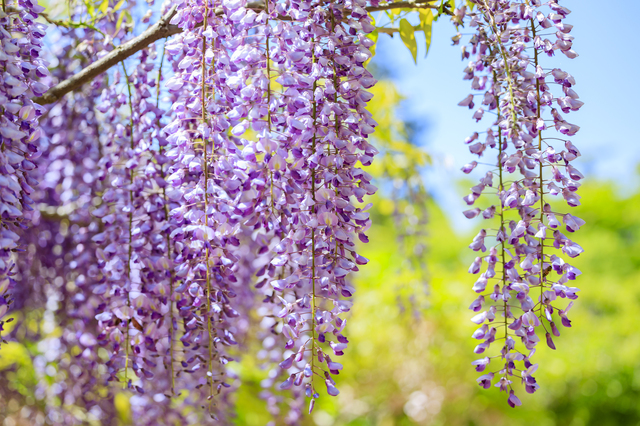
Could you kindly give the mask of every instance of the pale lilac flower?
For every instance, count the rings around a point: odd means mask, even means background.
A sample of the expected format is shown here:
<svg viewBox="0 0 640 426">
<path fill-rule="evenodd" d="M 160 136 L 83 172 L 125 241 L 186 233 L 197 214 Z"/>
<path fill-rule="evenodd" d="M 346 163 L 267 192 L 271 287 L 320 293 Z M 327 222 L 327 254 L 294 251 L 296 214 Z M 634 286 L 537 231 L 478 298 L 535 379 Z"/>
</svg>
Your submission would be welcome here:
<svg viewBox="0 0 640 426">
<path fill-rule="evenodd" d="M 565 312 L 555 307 L 562 298 L 575 299 L 578 289 L 565 285 L 581 273 L 558 256 L 558 250 L 573 259 L 584 250 L 560 232 L 561 224 L 572 234 L 584 225 L 584 221 L 551 205 L 551 198 L 564 200 L 570 208 L 581 204 L 577 192 L 584 177 L 572 163 L 581 154 L 567 138 L 576 134 L 580 128 L 562 116 L 579 110 L 583 105 L 574 89 L 576 81 L 569 73 L 558 68 L 549 69 L 545 59 L 559 50 L 569 58 L 574 58 L 572 27 L 564 22 L 569 12 L 554 0 L 545 3 L 501 0 L 493 2 L 473 2 L 477 9 L 463 13 L 474 32 L 463 56 L 470 61 L 464 71 L 473 91 L 481 91 L 483 107 L 472 114 L 473 119 L 487 123 L 487 143 L 475 142 L 479 137 L 477 132 L 464 140 L 472 154 L 495 159 L 495 164 L 463 200 L 474 208 L 463 213 L 471 219 L 482 213 L 483 218 L 499 220 L 494 226 L 486 226 L 474 238 L 469 247 L 474 251 L 486 250 L 489 235 L 495 235 L 484 270 L 481 258 L 476 258 L 469 268 L 469 273 L 481 275 L 472 288 L 479 295 L 469 308 L 476 313 L 471 322 L 484 325 L 473 333 L 473 339 L 483 340 L 474 349 L 475 354 L 487 352 L 496 335 L 503 338 L 499 352 L 504 361 L 503 375 L 496 386 L 511 393 L 507 402 L 513 407 L 522 404 L 513 391 L 511 379 L 519 370 L 526 391 L 533 394 L 538 388 L 529 359 L 540 341 L 539 332 L 544 328 L 548 346 L 555 350 L 548 328 L 557 336 L 559 332 L 553 321 L 559 317 L 565 326 L 572 325 Z M 487 323 L 493 321 L 498 310 L 504 311 L 507 324 L 505 331 L 489 331 Z M 500 203 L 483 205 L 488 186 L 496 189 Z M 473 109 L 474 92 L 458 104 Z M 462 167 L 462 171 L 468 174 L 479 165 L 475 162 Z M 555 35 L 543 31 L 554 26 L 558 29 Z M 551 141 L 560 139 L 564 146 L 551 146 Z M 541 296 L 529 290 L 533 287 L 541 287 Z M 487 389 L 487 381 L 484 375 L 480 384 Z M 524 311 L 521 316 L 514 315 L 515 309 Z M 532 352 L 524 357 L 522 348 Z M 545 134 L 554 132 L 554 136 L 545 139 Z M 497 280 L 489 286 L 488 279 Z"/>
</svg>

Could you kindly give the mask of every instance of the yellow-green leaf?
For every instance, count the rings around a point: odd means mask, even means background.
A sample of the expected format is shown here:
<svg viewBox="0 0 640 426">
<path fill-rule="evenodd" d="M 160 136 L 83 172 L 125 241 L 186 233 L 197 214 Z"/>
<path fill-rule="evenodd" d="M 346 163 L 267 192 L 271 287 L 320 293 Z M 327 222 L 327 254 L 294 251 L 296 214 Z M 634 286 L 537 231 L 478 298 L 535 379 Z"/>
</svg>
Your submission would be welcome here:
<svg viewBox="0 0 640 426">
<path fill-rule="evenodd" d="M 419 14 L 420 16 L 420 28 L 424 32 L 426 43 L 426 48 L 425 57 L 426 57 L 430 48 L 431 41 L 432 35 L 432 24 L 434 19 L 434 15 L 430 9 L 425 10 L 420 10 Z"/>
<path fill-rule="evenodd" d="M 127 394 L 120 393 L 116 393 L 114 400 L 114 405 L 119 418 L 125 424 L 131 424 L 131 404 Z"/>
<path fill-rule="evenodd" d="M 390 9 L 392 10 L 386 10 L 385 13 L 389 19 L 391 24 L 394 25 L 397 16 L 399 16 L 401 12 L 400 11 L 395 9 Z"/>
<path fill-rule="evenodd" d="M 31 364 L 31 357 L 27 348 L 22 344 L 15 342 L 8 342 L 2 346 L 3 355 L 0 358 L 0 370 L 3 370 L 14 364 L 20 367 L 29 368 L 27 367 L 34 368 Z"/>
<path fill-rule="evenodd" d="M 122 6 L 124 4 L 125 0 L 121 0 L 114 6 L 113 11 L 113 12 L 117 12 Z"/>
<path fill-rule="evenodd" d="M 94 18 L 95 20 L 95 7 L 92 0 L 87 0 L 89 1 L 85 1 L 85 5 L 87 8 L 87 12 L 93 20 Z"/>
<path fill-rule="evenodd" d="M 103 0 L 100 5 L 98 9 L 101 13 L 106 15 L 109 4 L 109 0 Z"/>
<path fill-rule="evenodd" d="M 118 33 L 118 32 L 121 28 L 123 22 L 128 24 L 129 23 L 133 22 L 133 19 L 129 10 L 124 10 L 119 16 L 114 34 L 114 35 Z"/>
<path fill-rule="evenodd" d="M 400 36 L 405 46 L 408 48 L 412 55 L 415 63 L 417 63 L 417 45 L 415 37 L 414 30 L 413 26 L 407 20 L 403 18 L 400 22 L 399 27 Z"/>
<path fill-rule="evenodd" d="M 471 11 L 473 10 L 475 5 L 472 1 L 468 0 L 466 1 L 467 5 Z"/>
<path fill-rule="evenodd" d="M 115 30 L 113 35 L 115 36 L 119 31 L 121 27 L 123 21 L 125 17 L 125 15 L 124 13 L 120 13 L 116 24 Z"/>
</svg>

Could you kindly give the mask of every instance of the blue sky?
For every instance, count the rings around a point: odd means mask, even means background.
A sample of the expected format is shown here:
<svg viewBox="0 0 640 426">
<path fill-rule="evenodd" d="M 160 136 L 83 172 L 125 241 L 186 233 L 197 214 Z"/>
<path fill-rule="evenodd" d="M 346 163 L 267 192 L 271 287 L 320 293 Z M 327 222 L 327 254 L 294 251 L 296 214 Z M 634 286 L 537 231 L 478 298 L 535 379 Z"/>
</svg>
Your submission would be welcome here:
<svg viewBox="0 0 640 426">
<path fill-rule="evenodd" d="M 580 126 L 582 130 L 571 140 L 581 151 L 582 157 L 575 165 L 589 178 L 614 180 L 622 195 L 637 189 L 640 183 L 640 144 L 633 129 L 640 124 L 640 110 L 636 103 L 640 98 L 640 62 L 636 54 L 640 11 L 640 1 L 632 0 L 605 2 L 590 0 L 563 0 L 560 4 L 573 11 L 565 21 L 573 25 L 574 49 L 581 56 L 571 61 L 560 55 L 545 59 L 544 67 L 558 67 L 572 74 L 577 82 L 575 89 L 585 104 L 581 110 L 568 115 L 569 121 Z M 423 36 L 417 34 L 419 49 L 417 66 L 398 37 L 380 36 L 375 61 L 386 68 L 401 92 L 407 98 L 402 109 L 403 118 L 421 123 L 422 130 L 416 135 L 416 142 L 422 144 L 434 158 L 434 164 L 425 176 L 428 188 L 456 225 L 466 229 L 469 224 L 460 213 L 466 207 L 460 198 L 464 195 L 456 186 L 455 180 L 464 177 L 459 167 L 474 159 L 462 141 L 473 132 L 481 129 L 471 117 L 473 112 L 456 104 L 470 93 L 469 81 L 462 81 L 464 64 L 461 58 L 459 46 L 451 46 L 450 38 L 455 34 L 455 27 L 445 18 L 434 24 L 432 43 L 428 58 L 424 58 Z"/>
</svg>

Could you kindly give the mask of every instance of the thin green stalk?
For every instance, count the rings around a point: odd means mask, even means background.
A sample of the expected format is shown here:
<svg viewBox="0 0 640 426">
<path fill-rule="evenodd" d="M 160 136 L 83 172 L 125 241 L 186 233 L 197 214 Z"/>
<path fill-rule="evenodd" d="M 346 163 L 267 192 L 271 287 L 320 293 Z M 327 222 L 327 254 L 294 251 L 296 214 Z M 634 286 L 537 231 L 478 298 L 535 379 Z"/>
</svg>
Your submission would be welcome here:
<svg viewBox="0 0 640 426">
<path fill-rule="evenodd" d="M 338 103 L 338 79 L 337 74 L 336 65 L 335 61 L 332 62 L 333 74 L 334 98 L 334 103 Z M 336 134 L 336 138 L 339 138 L 340 121 L 339 120 L 336 113 L 334 113 L 335 121 L 334 130 Z M 335 31 L 335 16 L 333 12 L 331 14 L 331 32 L 334 33 Z M 336 256 L 338 252 L 338 240 L 334 235 L 335 250 Z M 334 188 L 336 196 L 339 194 L 338 187 Z M 336 54 L 336 50 L 334 45 L 333 53 L 335 58 Z M 331 155 L 331 148 L 329 145 L 328 150 L 329 155 Z M 335 154 L 338 155 L 339 151 L 336 146 Z M 334 171 L 337 175 L 337 165 Z"/>
<path fill-rule="evenodd" d="M 209 259 L 210 255 L 209 250 L 209 244 L 206 244 L 205 250 L 206 272 L 206 315 L 208 338 L 208 372 L 212 375 L 208 378 L 210 386 L 210 397 L 212 400 L 214 393 L 213 366 L 213 339 L 211 311 L 211 298 L 212 292 Z M 203 34 L 202 44 L 202 59 L 201 64 L 202 68 L 201 97 L 202 119 L 203 123 L 206 123 L 206 86 L 205 82 L 206 76 L 206 64 L 205 60 L 206 52 L 206 38 Z M 208 227 L 208 159 L 207 142 L 202 134 L 204 162 L 203 168 L 204 176 L 204 209 L 205 213 L 204 218 L 205 224 L 205 228 Z M 207 30 L 208 19 L 209 11 L 208 6 L 205 2 L 205 18 L 204 22 L 203 33 Z"/>
<path fill-rule="evenodd" d="M 169 313 L 169 323 L 170 362 L 171 392 L 173 396 L 175 392 L 174 352 L 174 337 L 175 331 L 173 323 L 174 301 L 173 303 L 174 283 L 175 277 L 173 269 L 171 267 L 170 274 Z M 159 107 L 161 87 L 162 69 L 165 56 L 166 50 L 163 46 L 163 50 L 157 76 L 156 101 L 156 108 Z M 166 192 L 166 187 L 162 186 L 162 193 L 164 204 L 165 220 L 169 222 L 169 201 Z M 166 233 L 167 254 L 170 260 L 171 259 L 172 249 L 170 234 Z M 164 164 L 160 168 L 160 174 L 162 179 L 165 180 L 166 174 Z M 163 155 L 164 147 L 160 144 L 159 149 L 160 155 Z M 160 126 L 160 120 L 158 117 L 158 129 Z"/>
<path fill-rule="evenodd" d="M 266 39 L 266 67 L 268 87 L 267 88 L 267 123 L 269 132 L 273 131 L 272 130 L 272 122 L 270 106 L 271 102 L 271 80 L 270 57 L 270 50 L 269 35 L 265 33 Z M 270 186 L 270 196 L 271 208 L 272 214 L 276 215 L 275 214 L 274 196 L 273 191 L 274 187 L 273 178 L 273 174 L 269 168 Z M 269 0 L 266 0 L 265 6 L 265 10 L 267 15 L 266 23 L 266 27 L 270 32 L 269 19 Z"/>
<path fill-rule="evenodd" d="M 511 74 L 511 71 L 504 45 L 500 42 L 500 34 L 492 14 L 488 12 L 489 8 L 485 1 L 483 0 L 483 5 L 487 12 L 483 11 L 486 19 L 488 15 L 494 36 L 495 35 L 499 51 L 505 65 L 505 74 L 508 86 L 510 97 L 510 106 L 512 117 L 512 130 L 517 133 L 517 118 L 514 85 Z M 500 107 L 498 103 L 498 111 Z"/>
<path fill-rule="evenodd" d="M 63 20 L 57 20 L 50 18 L 47 13 L 41 12 L 43 13 L 38 14 L 49 23 L 58 26 L 66 28 L 85 28 L 90 29 L 100 34 L 104 37 L 106 37 L 106 34 L 92 24 L 81 22 L 74 22 L 70 20 L 67 21 Z M 3 0 L 3 6 L 5 1 Z"/>
<path fill-rule="evenodd" d="M 503 176 L 502 156 L 503 152 L 503 143 L 502 130 L 498 125 L 498 137 L 499 151 L 498 160 L 499 184 L 498 193 L 505 191 Z M 501 272 L 502 276 L 502 285 L 506 286 L 506 271 L 504 267 L 506 263 L 505 252 L 505 242 L 504 239 L 501 243 L 501 259 L 503 267 Z M 508 324 L 507 311 L 508 305 L 506 300 L 504 300 L 504 324 L 505 340 L 508 335 Z M 500 231 L 505 232 L 504 207 L 502 201 L 500 204 Z M 493 72 L 494 81 L 497 81 L 497 76 L 495 72 Z M 500 111 L 498 111 L 498 122 L 500 121 L 501 115 Z M 499 103 L 499 98 L 496 99 Z"/>
<path fill-rule="evenodd" d="M 129 194 L 130 207 L 128 229 L 129 236 L 128 243 L 128 259 L 126 269 L 130 287 L 131 285 L 131 261 L 133 252 L 132 243 L 133 210 L 133 190 L 130 189 Z M 125 76 L 128 93 L 128 101 L 130 109 L 130 147 L 133 152 L 134 146 L 134 127 L 133 116 L 132 93 L 128 74 L 124 62 L 121 62 L 122 68 Z M 130 317 L 127 324 L 125 347 L 125 386 L 127 386 L 128 380 L 129 350 L 130 343 L 129 340 L 129 330 L 131 321 Z M 130 173 L 130 184 L 133 184 L 134 174 L 133 168 Z M 127 293 L 127 306 L 130 307 L 130 290 Z"/>
<path fill-rule="evenodd" d="M 544 272 L 544 239 L 540 237 L 540 311 L 539 315 L 543 318 L 543 305 L 544 281 L 546 280 Z M 544 204 L 543 181 L 543 162 L 541 157 L 539 161 L 540 199 L 540 224 L 544 224 Z M 536 117 L 538 121 L 541 117 L 541 108 L 540 81 L 536 77 L 536 94 L 537 106 Z M 542 134 L 541 130 L 538 130 L 538 148 L 539 152 L 542 152 Z M 537 69 L 539 63 L 538 50 L 534 48 L 534 65 Z M 533 39 L 536 37 L 536 30 L 534 21 L 531 18 L 531 24 Z"/>
<path fill-rule="evenodd" d="M 311 370 L 313 373 L 311 376 L 311 385 L 313 390 L 313 383 L 315 372 L 315 356 L 317 351 L 316 332 L 315 330 L 316 326 L 315 314 L 317 309 L 316 302 L 316 279 L 315 228 L 312 228 L 311 242 L 312 260 L 312 293 L 311 302 L 312 306 L 311 313 L 312 342 L 311 359 Z M 313 101 L 313 111 L 312 109 L 314 131 L 312 139 L 312 155 L 314 155 L 316 151 L 316 135 L 317 113 L 317 102 L 314 96 Z M 312 209 L 312 214 L 316 214 L 316 208 L 315 204 L 316 198 L 316 190 L 315 186 L 316 176 L 316 171 L 314 167 L 311 174 L 312 180 L 312 198 L 314 202 Z M 313 57 L 312 61 L 315 65 L 317 59 L 315 55 L 315 50 L 313 47 L 315 43 L 315 38 L 312 39 Z M 313 87 L 313 92 L 314 94 L 317 87 L 317 80 L 314 80 Z"/>
</svg>

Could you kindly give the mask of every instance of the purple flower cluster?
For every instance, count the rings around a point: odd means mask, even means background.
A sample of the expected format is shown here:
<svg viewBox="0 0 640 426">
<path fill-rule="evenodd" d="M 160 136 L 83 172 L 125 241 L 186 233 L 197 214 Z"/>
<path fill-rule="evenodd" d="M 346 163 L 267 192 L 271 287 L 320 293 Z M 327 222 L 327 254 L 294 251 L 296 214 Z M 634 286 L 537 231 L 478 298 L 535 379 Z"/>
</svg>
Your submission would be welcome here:
<svg viewBox="0 0 640 426">
<path fill-rule="evenodd" d="M 8 311 L 12 302 L 11 291 L 15 286 L 15 260 L 14 253 L 20 250 L 19 235 L 22 229 L 26 229 L 32 220 L 34 212 L 32 194 L 38 182 L 31 174 L 36 167 L 35 161 L 41 153 L 38 148 L 41 131 L 38 125 L 38 118 L 43 114 L 44 109 L 30 100 L 34 97 L 43 95 L 48 87 L 39 80 L 48 76 L 47 63 L 41 58 L 42 40 L 45 34 L 45 25 L 35 22 L 43 8 L 33 0 L 20 1 L 15 3 L 11 2 L 0 11 L 0 67 L 3 71 L 0 75 L 0 154 L 0 214 L 2 218 L 0 245 L 0 337 L 2 333 L 4 323 L 2 319 Z"/>
<path fill-rule="evenodd" d="M 21 276 L 20 291 L 29 294 L 28 306 L 35 311 L 44 310 L 41 329 L 46 330 L 56 327 L 61 335 L 41 335 L 30 340 L 41 339 L 38 345 L 42 352 L 33 357 L 40 378 L 36 392 L 47 402 L 43 413 L 54 424 L 81 424 L 82 419 L 109 424 L 117 415 L 112 398 L 98 396 L 104 394 L 108 371 L 98 353 L 102 343 L 96 315 L 102 312 L 100 289 L 102 275 L 96 256 L 95 236 L 101 233 L 102 224 L 91 214 L 108 181 L 109 137 L 104 134 L 103 121 L 96 104 L 108 79 L 106 75 L 96 79 L 80 91 L 68 95 L 55 104 L 49 106 L 41 121 L 42 137 L 39 142 L 42 155 L 36 162 L 37 168 L 33 173 L 39 182 L 33 197 L 39 204 L 34 214 L 34 226 L 21 232 L 20 239 L 27 252 L 17 260 Z M 72 29 L 48 33 L 54 42 L 55 66 L 51 68 L 51 84 L 66 79 L 82 66 L 86 66 L 105 48 L 102 36 L 96 31 L 83 31 L 84 40 L 78 40 Z M 93 23 L 96 28 L 113 29 L 113 23 L 105 19 Z M 77 7 L 73 17 L 87 12 Z"/>
<path fill-rule="evenodd" d="M 102 204 L 91 213 L 102 220 L 103 231 L 92 238 L 98 244 L 97 255 L 102 274 L 101 284 L 92 291 L 104 299 L 103 311 L 97 317 L 103 330 L 98 340 L 109 340 L 114 354 L 108 364 L 112 381 L 123 368 L 126 380 L 129 367 L 142 379 L 154 378 L 153 369 L 157 364 L 149 359 L 157 355 L 168 336 L 172 321 L 165 316 L 169 310 L 168 298 L 170 283 L 167 234 L 168 228 L 163 190 L 165 183 L 161 176 L 157 150 L 150 149 L 157 134 L 157 123 L 163 111 L 158 109 L 153 91 L 157 84 L 155 78 L 148 75 L 154 68 L 155 50 L 149 48 L 142 51 L 135 68 L 129 75 L 124 65 L 114 73 L 114 84 L 104 90 L 97 110 L 104 114 L 111 138 L 107 144 L 104 159 L 109 170 L 109 181 L 102 195 Z M 129 113 L 128 123 L 120 123 L 118 111 L 121 107 Z M 117 84 L 123 75 L 124 93 L 117 93 Z"/>
<path fill-rule="evenodd" d="M 268 3 L 266 10 L 250 9 L 244 1 L 216 2 L 188 1 L 172 4 L 178 11 L 171 22 L 185 30 L 166 43 L 156 78 L 158 55 L 153 45 L 142 50 L 133 63 L 127 61 L 75 94 L 68 95 L 46 112 L 43 158 L 37 164 L 38 232 L 27 230 L 20 236 L 29 253 L 18 264 L 24 283 L 37 291 L 31 297 L 46 309 L 44 322 L 62 327 L 62 337 L 34 336 L 56 348 L 38 361 L 40 375 L 48 376 L 47 363 L 54 362 L 61 371 L 39 385 L 39 393 L 65 402 L 47 404 L 47 415 L 53 423 L 75 424 L 83 417 L 108 422 L 115 414 L 111 398 L 94 398 L 109 391 L 108 382 L 121 382 L 138 393 L 130 401 L 140 424 L 157 424 L 160 419 L 197 424 L 213 419 L 226 422 L 233 404 L 228 395 L 238 384 L 227 364 L 237 356 L 232 347 L 245 340 L 251 311 L 260 313 L 264 330 L 273 337 L 264 341 L 272 368 L 267 387 L 286 379 L 279 389 L 295 388 L 286 423 L 299 422 L 304 394 L 317 399 L 321 386 L 331 395 L 339 394 L 333 377 L 343 368 L 336 360 L 349 344 L 344 331 L 354 289 L 347 276 L 367 261 L 355 251 L 356 240 L 365 241 L 370 222 L 367 210 L 356 205 L 375 192 L 371 177 L 358 166 L 369 165 L 377 151 L 366 141 L 376 125 L 366 107 L 375 78 L 363 68 L 372 43 L 364 34 L 374 30 L 362 3 Z M 114 48 L 108 33 L 123 41 L 126 31 L 115 31 L 113 20 L 99 18 L 84 44 L 60 45 L 52 82 L 63 80 L 77 69 L 76 57 L 84 63 Z M 263 394 L 273 412 L 282 398 L 268 390 Z M 36 256 L 39 249 L 54 253 L 44 260 Z M 165 56 L 172 73 L 163 77 Z M 188 395 L 172 401 L 184 389 Z M 31 90 L 25 99 L 42 93 Z M 74 16 L 87 13 L 79 7 Z"/>
<path fill-rule="evenodd" d="M 464 200 L 473 207 L 485 192 L 497 195 L 500 203 L 471 208 L 463 213 L 468 218 L 499 219 L 499 227 L 482 229 L 468 247 L 477 252 L 489 252 L 476 258 L 468 271 L 480 276 L 472 288 L 479 295 L 469 308 L 478 313 L 471 321 L 481 326 L 472 336 L 479 341 L 474 353 L 483 355 L 496 340 L 500 342 L 500 353 L 473 361 L 476 371 L 484 373 L 477 381 L 483 388 L 493 385 L 509 393 L 508 402 L 512 407 L 521 404 L 512 388 L 513 379 L 520 379 L 528 393 L 533 393 L 540 387 L 533 376 L 538 366 L 530 361 L 538 342 L 543 338 L 551 349 L 556 349 L 552 337 L 561 335 L 556 324 L 559 319 L 566 328 L 572 326 L 566 315 L 573 302 L 563 309 L 559 305 L 560 299 L 576 299 L 578 289 L 570 284 L 581 272 L 562 258 L 559 251 L 571 260 L 584 250 L 563 233 L 563 229 L 571 235 L 585 223 L 569 213 L 562 213 L 550 204 L 553 196 L 562 198 L 571 207 L 579 205 L 579 197 L 576 193 L 583 175 L 570 163 L 581 155 L 569 139 L 578 132 L 579 127 L 566 121 L 563 115 L 579 109 L 583 105 L 574 89 L 575 79 L 564 70 L 543 68 L 543 57 L 561 53 L 570 59 L 578 56 L 572 49 L 571 26 L 563 21 L 570 12 L 555 0 L 546 1 L 472 0 L 475 10 L 469 11 L 464 8 L 457 12 L 475 32 L 462 54 L 471 60 L 464 71 L 474 91 L 459 104 L 472 110 L 479 103 L 473 118 L 482 121 L 485 111 L 497 114 L 484 134 L 475 133 L 465 141 L 471 153 L 481 157 L 493 149 L 498 152 L 496 167 L 486 172 Z M 475 161 L 463 167 L 463 172 L 470 173 L 479 163 Z M 559 139 L 564 145 L 557 151 L 551 144 Z M 554 129 L 557 133 L 551 137 L 545 135 Z M 491 369 L 492 361 L 501 364 Z"/>
<path fill-rule="evenodd" d="M 47 86 L 35 80 L 49 75 L 38 55 L 42 28 L 32 20 L 40 8 L 13 8 L 3 18 L 14 33 L 23 32 L 29 36 L 3 42 L 5 67 L 2 134 L 5 181 L 3 220 L 6 246 L 4 293 L 14 284 L 10 274 L 20 273 L 19 305 L 41 306 L 43 328 L 60 327 L 62 335 L 54 337 L 44 333 L 31 336 L 51 349 L 33 359 L 42 380 L 36 392 L 47 399 L 45 414 L 53 424 L 76 424 L 83 419 L 106 422 L 115 417 L 111 381 L 137 391 L 129 400 L 140 425 L 170 420 L 190 424 L 229 420 L 233 404 L 229 396 L 238 383 L 228 365 L 239 353 L 231 348 L 245 341 L 252 311 L 262 315 L 264 331 L 274 336 L 263 343 L 271 351 L 269 388 L 288 377 L 278 389 L 263 393 L 273 413 L 283 398 L 276 394 L 293 386 L 286 423 L 298 423 L 305 394 L 312 398 L 310 411 L 322 387 L 337 396 L 335 377 L 343 367 L 336 360 L 347 348 L 344 313 L 349 311 L 354 290 L 347 276 L 367 261 L 355 251 L 356 240 L 365 241 L 370 222 L 366 207 L 357 206 L 377 190 L 361 167 L 369 165 L 377 151 L 366 141 L 376 125 L 366 107 L 375 78 L 364 68 L 372 42 L 364 35 L 374 29 L 362 2 L 322 3 L 268 3 L 264 9 L 252 9 L 243 1 L 207 2 L 191 0 L 164 5 L 178 10 L 171 22 L 184 31 L 166 43 L 160 61 L 154 45 L 141 50 L 134 62 L 127 61 L 45 110 L 28 99 L 42 95 Z M 54 30 L 57 62 L 46 82 L 55 84 L 125 41 L 128 35 L 117 19 L 99 15 L 89 29 Z M 21 247 L 28 251 L 12 272 L 11 252 Z M 73 9 L 71 19 L 81 21 L 89 11 L 83 5 Z M 44 114 L 44 133 L 40 144 L 35 118 Z M 31 194 L 39 200 L 38 209 L 30 214 Z M 5 315 L 10 300 L 7 294 L 0 308 Z M 46 259 L 38 256 L 39 249 L 52 253 Z M 32 218 L 38 229 L 26 228 Z"/>
<path fill-rule="evenodd" d="M 101 298 L 92 292 L 100 275 L 95 255 L 95 244 L 91 238 L 99 232 L 99 224 L 91 217 L 92 201 L 102 189 L 102 178 L 107 171 L 98 166 L 102 155 L 99 137 L 99 125 L 94 109 L 94 97 L 78 94 L 66 98 L 51 108 L 41 123 L 44 136 L 41 145 L 43 155 L 37 160 L 39 185 L 35 194 L 40 205 L 33 227 L 21 235 L 21 243 L 27 245 L 27 256 L 20 258 L 19 265 L 22 274 L 21 287 L 46 299 L 45 327 L 56 326 L 61 330 L 61 336 L 43 336 L 42 344 L 48 349 L 38 360 L 46 358 L 47 364 L 43 365 L 39 392 L 46 394 L 48 401 L 61 401 L 60 405 L 49 403 L 45 414 L 53 421 L 66 424 L 77 424 L 78 411 L 91 418 L 105 421 L 116 415 L 113 405 L 109 399 L 96 400 L 93 396 L 101 384 L 102 361 L 98 355 L 97 328 L 96 316 Z M 59 60 L 66 65 L 71 49 L 61 49 L 58 53 Z M 64 77 L 66 69 L 59 67 L 52 71 L 53 76 Z M 100 79 L 90 91 L 95 97 L 99 97 Z M 50 376 L 46 367 L 49 363 L 56 366 L 56 374 Z M 31 301 L 29 307 L 40 306 Z"/>
<path fill-rule="evenodd" d="M 190 296 L 184 299 L 181 315 L 193 315 L 194 330 L 183 341 L 191 339 L 220 342 L 206 360 L 209 387 L 217 392 L 224 383 L 224 353 L 218 346 L 235 343 L 232 332 L 238 306 L 233 305 L 238 260 L 253 256 L 259 267 L 257 288 L 265 294 L 265 302 L 272 305 L 263 325 L 284 338 L 283 359 L 279 366 L 289 376 L 279 388 L 304 385 L 307 396 L 317 398 L 316 376 L 333 396 L 338 394 L 333 377 L 343 366 L 330 358 L 342 355 L 349 340 L 342 334 L 346 321 L 339 316 L 350 309 L 353 289 L 345 277 L 367 261 L 355 252 L 355 238 L 365 241 L 370 222 L 367 212 L 353 205 L 352 198 L 361 202 L 364 196 L 376 192 L 369 175 L 355 165 L 359 162 L 367 166 L 377 152 L 366 140 L 376 124 L 365 108 L 375 81 L 362 65 L 370 56 L 370 43 L 363 33 L 373 30 L 363 4 L 347 2 L 328 6 L 320 3 L 267 3 L 265 11 L 249 9 L 244 1 L 225 1 L 220 4 L 196 2 L 181 3 L 172 22 L 186 30 L 166 45 L 176 72 L 166 85 L 178 97 L 173 106 L 174 120 L 164 128 L 170 148 L 166 155 L 171 162 L 167 179 L 181 205 L 170 213 L 178 225 L 171 236 L 186 244 L 175 268 Z"/>
</svg>

